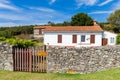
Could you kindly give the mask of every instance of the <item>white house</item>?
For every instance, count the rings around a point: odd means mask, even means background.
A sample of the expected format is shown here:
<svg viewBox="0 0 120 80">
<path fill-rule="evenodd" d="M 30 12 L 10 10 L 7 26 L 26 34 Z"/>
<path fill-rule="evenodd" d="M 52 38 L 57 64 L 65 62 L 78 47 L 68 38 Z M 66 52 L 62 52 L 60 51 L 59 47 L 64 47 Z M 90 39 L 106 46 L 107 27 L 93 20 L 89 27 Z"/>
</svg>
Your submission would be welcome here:
<svg viewBox="0 0 120 80">
<path fill-rule="evenodd" d="M 100 26 L 95 23 L 97 22 L 94 22 L 94 26 L 66 26 L 68 27 L 64 26 L 60 27 L 56 26 L 54 27 L 50 26 L 46 27 L 41 31 L 43 31 L 44 43 L 45 45 L 54 46 L 59 46 L 74 47 L 89 46 L 95 46 L 110 45 L 115 45 L 116 39 L 116 34 L 108 32 L 102 30 Z M 39 28 L 37 27 L 38 29 L 42 27 L 39 26 Z"/>
</svg>

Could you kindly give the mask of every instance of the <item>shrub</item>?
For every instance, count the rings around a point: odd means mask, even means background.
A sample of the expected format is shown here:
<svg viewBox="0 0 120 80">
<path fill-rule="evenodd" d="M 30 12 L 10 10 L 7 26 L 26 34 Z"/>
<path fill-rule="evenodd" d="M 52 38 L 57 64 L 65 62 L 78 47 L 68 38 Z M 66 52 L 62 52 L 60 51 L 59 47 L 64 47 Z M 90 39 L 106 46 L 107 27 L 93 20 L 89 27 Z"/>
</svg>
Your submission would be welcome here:
<svg viewBox="0 0 120 80">
<path fill-rule="evenodd" d="M 120 34 L 117 35 L 116 44 L 120 44 Z"/>
<path fill-rule="evenodd" d="M 38 44 L 35 42 L 30 40 L 26 40 L 14 37 L 12 38 L 8 38 L 0 37 L 0 41 L 3 41 L 10 44 L 14 45 L 18 47 L 26 48 L 32 46 L 36 46 Z"/>
<path fill-rule="evenodd" d="M 0 42 L 3 41 L 7 40 L 3 37 L 0 37 Z"/>
<path fill-rule="evenodd" d="M 26 48 L 31 46 L 35 46 L 36 44 L 37 43 L 30 40 L 26 40 L 18 38 L 12 38 L 10 39 L 6 39 L 5 43 L 6 42 L 7 42 L 11 44 L 16 45 L 16 46 Z"/>
</svg>

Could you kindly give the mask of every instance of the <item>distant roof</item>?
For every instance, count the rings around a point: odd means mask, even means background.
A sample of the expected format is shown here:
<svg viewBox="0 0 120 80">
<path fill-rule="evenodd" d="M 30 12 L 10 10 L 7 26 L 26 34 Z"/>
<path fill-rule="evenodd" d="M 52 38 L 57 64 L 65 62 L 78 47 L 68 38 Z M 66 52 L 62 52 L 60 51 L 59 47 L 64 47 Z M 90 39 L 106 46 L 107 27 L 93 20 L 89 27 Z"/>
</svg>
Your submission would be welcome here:
<svg viewBox="0 0 120 80">
<path fill-rule="evenodd" d="M 93 31 L 91 32 L 96 31 L 103 31 L 100 26 L 37 26 L 33 28 L 44 28 L 45 30 L 43 31 Z"/>
</svg>

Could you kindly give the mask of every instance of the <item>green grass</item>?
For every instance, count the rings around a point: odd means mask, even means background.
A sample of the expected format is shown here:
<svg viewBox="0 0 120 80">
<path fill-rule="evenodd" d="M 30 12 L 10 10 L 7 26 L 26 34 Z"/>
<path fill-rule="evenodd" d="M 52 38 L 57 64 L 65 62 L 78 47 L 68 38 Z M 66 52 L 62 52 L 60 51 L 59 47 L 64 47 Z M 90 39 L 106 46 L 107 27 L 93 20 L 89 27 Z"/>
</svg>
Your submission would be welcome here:
<svg viewBox="0 0 120 80">
<path fill-rule="evenodd" d="M 34 73 L 20 72 L 16 72 L 4 71 L 0 71 L 0 80 L 120 80 L 120 68 L 116 68 L 118 69 L 114 69 L 106 71 L 100 72 L 89 74 L 66 74 L 52 73 Z"/>
</svg>

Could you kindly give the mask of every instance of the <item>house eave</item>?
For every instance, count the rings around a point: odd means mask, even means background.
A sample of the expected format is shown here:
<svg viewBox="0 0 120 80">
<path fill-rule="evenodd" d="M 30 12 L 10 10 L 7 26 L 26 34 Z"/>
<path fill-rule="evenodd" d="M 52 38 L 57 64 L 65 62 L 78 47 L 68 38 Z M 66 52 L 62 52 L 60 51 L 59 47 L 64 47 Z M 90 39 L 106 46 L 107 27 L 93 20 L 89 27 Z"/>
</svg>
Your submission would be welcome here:
<svg viewBox="0 0 120 80">
<path fill-rule="evenodd" d="M 101 30 L 103 31 L 44 31 L 44 33 L 59 33 L 57 32 L 63 33 L 61 32 L 65 33 L 69 33 L 73 32 L 80 33 L 89 33 L 87 32 L 91 33 L 95 32 L 96 33 L 103 33 L 105 31 Z"/>
</svg>

